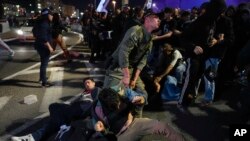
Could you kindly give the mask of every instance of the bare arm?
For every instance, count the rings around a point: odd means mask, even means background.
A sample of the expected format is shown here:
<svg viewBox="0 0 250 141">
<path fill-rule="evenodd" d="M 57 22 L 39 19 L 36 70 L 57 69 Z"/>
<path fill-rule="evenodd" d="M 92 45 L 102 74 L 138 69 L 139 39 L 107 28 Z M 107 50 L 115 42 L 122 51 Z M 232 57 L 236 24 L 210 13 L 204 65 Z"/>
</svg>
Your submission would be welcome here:
<svg viewBox="0 0 250 141">
<path fill-rule="evenodd" d="M 153 40 L 158 40 L 168 38 L 172 36 L 173 32 L 171 31 L 163 35 L 159 36 L 154 36 Z"/>
</svg>

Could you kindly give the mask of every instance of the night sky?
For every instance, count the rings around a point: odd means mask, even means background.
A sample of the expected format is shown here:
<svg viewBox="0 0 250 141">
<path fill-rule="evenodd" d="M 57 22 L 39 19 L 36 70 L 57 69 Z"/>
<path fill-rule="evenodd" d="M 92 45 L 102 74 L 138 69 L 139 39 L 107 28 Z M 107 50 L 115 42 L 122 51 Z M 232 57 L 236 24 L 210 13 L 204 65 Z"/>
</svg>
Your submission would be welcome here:
<svg viewBox="0 0 250 141">
<path fill-rule="evenodd" d="M 189 9 L 193 7 L 193 6 L 197 6 L 199 7 L 203 2 L 210 1 L 208 0 L 153 0 L 159 8 L 158 9 L 158 10 L 162 9 L 162 8 L 167 6 L 175 8 L 175 7 L 179 7 L 179 6 L 183 9 Z M 90 3 L 94 4 L 95 0 L 61 0 L 62 2 L 66 4 L 70 4 L 75 6 L 80 9 L 83 9 L 88 7 L 86 6 Z M 131 7 L 138 6 L 143 6 L 146 0 L 129 0 L 129 4 Z M 242 2 L 249 2 L 250 0 L 226 0 L 227 4 L 230 5 L 237 5 Z M 117 7 L 121 7 L 121 1 L 123 0 L 116 0 L 117 2 Z M 97 5 L 96 5 L 97 7 L 100 1 L 100 0 L 96 0 Z M 111 1 L 113 0 L 110 0 L 110 3 L 108 9 L 111 8 Z"/>
<path fill-rule="evenodd" d="M 80 9 L 82 9 L 86 8 L 89 3 L 95 4 L 94 3 L 95 0 L 61 0 L 64 4 L 68 4 L 73 5 Z M 130 6 L 134 7 L 135 6 L 143 6 L 145 2 L 145 0 L 129 0 L 130 4 Z M 121 0 L 116 0 L 117 2 L 117 6 L 120 7 L 121 7 Z M 101 0 L 96 0 L 97 5 L 98 7 L 98 5 L 100 1 Z M 110 4 L 111 2 L 113 0 L 110 0 Z"/>
</svg>

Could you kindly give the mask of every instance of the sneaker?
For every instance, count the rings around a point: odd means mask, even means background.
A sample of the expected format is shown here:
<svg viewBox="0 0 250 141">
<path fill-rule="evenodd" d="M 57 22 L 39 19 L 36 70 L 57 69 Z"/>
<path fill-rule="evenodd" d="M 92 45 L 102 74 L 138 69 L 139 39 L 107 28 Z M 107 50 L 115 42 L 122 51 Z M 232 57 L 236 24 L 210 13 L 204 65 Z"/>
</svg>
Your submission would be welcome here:
<svg viewBox="0 0 250 141">
<path fill-rule="evenodd" d="M 200 105 L 203 107 L 208 106 L 212 104 L 212 101 L 209 101 L 203 100 Z"/>
<path fill-rule="evenodd" d="M 30 134 L 27 135 L 18 137 L 16 136 L 11 137 L 11 141 L 35 141 L 34 137 Z"/>
<path fill-rule="evenodd" d="M 9 56 L 13 57 L 15 53 L 14 51 L 10 51 Z"/>
<path fill-rule="evenodd" d="M 50 82 L 45 82 L 47 83 L 42 83 L 42 87 L 50 87 L 54 85 L 54 84 Z"/>
<path fill-rule="evenodd" d="M 42 84 L 42 80 L 40 79 L 39 78 L 38 83 Z M 48 77 L 46 77 L 46 80 L 48 80 Z"/>
<path fill-rule="evenodd" d="M 9 55 L 10 56 L 12 56 L 13 57 L 15 53 L 14 51 L 11 51 Z"/>
<path fill-rule="evenodd" d="M 67 62 L 68 63 L 72 63 L 72 59 L 68 59 Z"/>
<path fill-rule="evenodd" d="M 15 53 L 14 51 L 10 51 L 9 55 L 8 56 L 8 60 L 12 60 Z"/>
<path fill-rule="evenodd" d="M 97 64 L 96 63 L 93 59 L 89 59 L 89 63 L 93 64 Z"/>
<path fill-rule="evenodd" d="M 182 113 L 185 114 L 189 113 L 187 111 L 187 107 L 183 106 L 182 104 L 178 103 L 177 105 L 177 109 Z"/>
</svg>

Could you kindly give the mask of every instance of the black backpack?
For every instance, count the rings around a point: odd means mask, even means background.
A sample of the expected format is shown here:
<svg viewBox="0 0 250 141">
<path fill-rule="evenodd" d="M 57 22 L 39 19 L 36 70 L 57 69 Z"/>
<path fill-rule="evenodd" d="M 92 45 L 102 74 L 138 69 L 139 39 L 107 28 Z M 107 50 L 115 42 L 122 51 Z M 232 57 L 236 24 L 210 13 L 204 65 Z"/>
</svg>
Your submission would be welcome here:
<svg viewBox="0 0 250 141">
<path fill-rule="evenodd" d="M 70 126 L 62 125 L 55 138 L 54 141 L 88 141 L 91 137 L 94 132 L 95 134 L 95 131 L 91 129 L 90 129 L 89 125 L 90 127 L 89 123 L 91 123 L 89 119 L 85 119 L 87 120 L 81 120 L 73 121 Z"/>
</svg>

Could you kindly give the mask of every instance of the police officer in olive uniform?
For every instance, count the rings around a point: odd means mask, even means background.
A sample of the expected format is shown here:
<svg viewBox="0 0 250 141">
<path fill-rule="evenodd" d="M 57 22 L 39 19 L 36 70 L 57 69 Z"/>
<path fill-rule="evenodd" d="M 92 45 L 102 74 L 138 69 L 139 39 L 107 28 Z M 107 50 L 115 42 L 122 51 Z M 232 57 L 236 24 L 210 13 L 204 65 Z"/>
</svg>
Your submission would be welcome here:
<svg viewBox="0 0 250 141">
<path fill-rule="evenodd" d="M 144 24 L 141 26 L 134 26 L 128 29 L 123 39 L 118 47 L 112 55 L 108 62 L 108 69 L 107 69 L 104 83 L 104 87 L 110 87 L 118 85 L 122 82 L 124 86 L 133 89 L 138 92 L 145 94 L 145 97 L 147 97 L 147 93 L 145 90 L 144 85 L 142 81 L 139 76 L 141 71 L 146 64 L 147 57 L 152 47 L 152 37 L 151 32 L 159 27 L 160 23 L 159 17 L 155 13 L 151 12 L 144 15 Z M 136 110 L 136 115 L 140 117 L 142 114 L 142 106 Z"/>
</svg>

